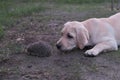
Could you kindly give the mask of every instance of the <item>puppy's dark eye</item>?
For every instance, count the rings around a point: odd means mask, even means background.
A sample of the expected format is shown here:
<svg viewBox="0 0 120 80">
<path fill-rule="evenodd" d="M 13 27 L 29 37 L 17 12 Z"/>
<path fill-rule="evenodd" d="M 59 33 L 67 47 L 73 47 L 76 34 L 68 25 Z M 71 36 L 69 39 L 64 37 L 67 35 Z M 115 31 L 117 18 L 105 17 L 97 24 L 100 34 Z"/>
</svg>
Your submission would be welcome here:
<svg viewBox="0 0 120 80">
<path fill-rule="evenodd" d="M 67 36 L 69 39 L 73 38 L 73 36 L 68 33 Z"/>
</svg>

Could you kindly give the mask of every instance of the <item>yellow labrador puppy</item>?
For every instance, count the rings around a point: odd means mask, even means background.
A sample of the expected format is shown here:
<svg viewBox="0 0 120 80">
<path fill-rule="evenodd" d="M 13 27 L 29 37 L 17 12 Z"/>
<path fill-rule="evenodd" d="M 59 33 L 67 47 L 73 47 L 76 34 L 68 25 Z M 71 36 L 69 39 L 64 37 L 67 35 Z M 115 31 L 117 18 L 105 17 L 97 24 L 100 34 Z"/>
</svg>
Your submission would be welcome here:
<svg viewBox="0 0 120 80">
<path fill-rule="evenodd" d="M 118 13 L 114 15 L 107 18 L 92 18 L 82 22 L 74 21 L 68 22 L 64 24 L 64 27 L 61 32 L 62 33 L 62 37 L 58 40 L 56 45 L 59 50 L 64 51 L 72 50 L 73 48 L 78 47 L 81 49 L 82 49 L 86 46 L 95 46 L 91 49 L 86 51 L 85 54 L 91 56 L 97 56 L 100 52 L 107 51 L 118 50 L 118 45 L 120 45 L 120 13 Z"/>
</svg>

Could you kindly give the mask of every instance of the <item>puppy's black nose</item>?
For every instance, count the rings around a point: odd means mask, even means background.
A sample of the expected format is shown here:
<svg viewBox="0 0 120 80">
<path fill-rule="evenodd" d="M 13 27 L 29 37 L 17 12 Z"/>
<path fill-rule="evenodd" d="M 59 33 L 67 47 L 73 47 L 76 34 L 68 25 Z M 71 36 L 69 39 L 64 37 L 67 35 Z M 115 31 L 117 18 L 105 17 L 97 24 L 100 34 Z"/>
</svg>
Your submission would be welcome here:
<svg viewBox="0 0 120 80">
<path fill-rule="evenodd" d="M 61 44 L 56 44 L 56 46 L 59 50 L 61 48 Z"/>
</svg>

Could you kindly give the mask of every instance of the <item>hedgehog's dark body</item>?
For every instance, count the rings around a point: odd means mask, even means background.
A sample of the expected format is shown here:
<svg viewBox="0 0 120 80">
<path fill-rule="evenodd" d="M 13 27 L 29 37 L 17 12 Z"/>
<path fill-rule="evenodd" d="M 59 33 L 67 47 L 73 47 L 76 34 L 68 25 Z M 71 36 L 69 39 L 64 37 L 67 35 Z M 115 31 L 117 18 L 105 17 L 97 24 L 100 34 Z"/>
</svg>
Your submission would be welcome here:
<svg viewBox="0 0 120 80">
<path fill-rule="evenodd" d="M 52 51 L 52 50 L 51 46 L 47 43 L 42 41 L 38 41 L 40 42 L 37 42 L 30 44 L 27 48 L 28 55 L 29 54 L 33 56 L 43 57 L 47 57 L 51 55 Z"/>
</svg>

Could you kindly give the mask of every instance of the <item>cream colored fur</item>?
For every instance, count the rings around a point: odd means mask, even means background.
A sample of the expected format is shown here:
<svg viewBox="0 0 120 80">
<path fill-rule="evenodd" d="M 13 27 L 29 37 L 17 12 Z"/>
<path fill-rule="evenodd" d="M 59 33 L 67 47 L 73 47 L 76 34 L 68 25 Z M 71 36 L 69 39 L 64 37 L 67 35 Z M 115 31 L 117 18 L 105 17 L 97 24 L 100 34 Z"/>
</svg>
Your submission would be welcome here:
<svg viewBox="0 0 120 80">
<path fill-rule="evenodd" d="M 107 51 L 118 50 L 118 45 L 120 45 L 120 13 L 118 13 L 114 15 L 107 18 L 92 18 L 81 22 L 75 21 L 68 22 L 64 24 L 64 28 L 62 30 L 62 36 L 58 42 L 56 43 L 58 44 L 62 45 L 61 46 L 60 50 L 64 51 L 68 50 L 72 50 L 73 48 L 78 47 L 81 49 L 82 49 L 86 46 L 90 46 L 88 45 L 95 46 L 91 49 L 86 51 L 85 54 L 88 55 L 96 56 L 101 52 Z M 73 37 L 70 38 L 68 35 L 68 34 Z"/>
</svg>

